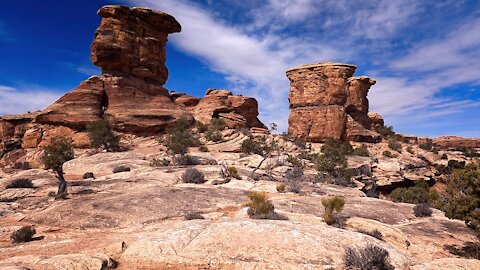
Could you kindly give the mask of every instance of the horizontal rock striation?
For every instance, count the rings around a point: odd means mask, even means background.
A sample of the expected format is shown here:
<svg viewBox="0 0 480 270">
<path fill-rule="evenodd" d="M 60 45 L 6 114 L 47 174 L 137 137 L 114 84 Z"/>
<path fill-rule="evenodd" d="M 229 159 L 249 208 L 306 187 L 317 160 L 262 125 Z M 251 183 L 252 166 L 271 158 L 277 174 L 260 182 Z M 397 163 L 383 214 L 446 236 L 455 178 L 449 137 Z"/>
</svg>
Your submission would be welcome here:
<svg viewBox="0 0 480 270">
<path fill-rule="evenodd" d="M 312 142 L 322 142 L 331 137 L 345 140 L 367 142 L 377 142 L 382 139 L 377 133 L 373 131 L 374 127 L 380 120 L 373 121 L 368 115 L 369 105 L 367 95 L 370 88 L 376 81 L 366 76 L 352 77 L 356 69 L 354 65 L 339 63 L 325 62 L 320 64 L 305 65 L 289 69 L 286 73 L 291 83 L 289 98 L 291 112 L 289 119 L 289 132 L 293 137 Z"/>
</svg>

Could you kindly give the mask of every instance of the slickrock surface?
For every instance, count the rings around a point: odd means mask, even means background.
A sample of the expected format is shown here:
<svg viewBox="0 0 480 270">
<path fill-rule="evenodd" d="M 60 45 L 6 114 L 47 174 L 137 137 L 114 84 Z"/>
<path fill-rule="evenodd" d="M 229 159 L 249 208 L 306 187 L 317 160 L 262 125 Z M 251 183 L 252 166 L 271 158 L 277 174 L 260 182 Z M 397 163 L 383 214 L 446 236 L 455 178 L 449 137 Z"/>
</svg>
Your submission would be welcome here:
<svg viewBox="0 0 480 270">
<path fill-rule="evenodd" d="M 222 152 L 222 143 L 207 144 L 213 150 L 205 154 L 191 147 L 189 155 L 205 164 L 214 163 L 237 167 L 242 180 L 233 179 L 219 186 L 213 183 L 223 179 L 220 174 L 223 165 L 210 165 L 150 167 L 149 160 L 169 157 L 153 138 L 136 138 L 131 151 L 116 153 L 93 153 L 77 151 L 79 157 L 66 163 L 64 167 L 69 185 L 69 197 L 65 200 L 55 200 L 47 195 L 58 187 L 53 173 L 42 170 L 4 171 L 0 175 L 0 269 L 212 269 L 345 269 L 343 262 L 344 250 L 348 247 L 362 247 L 370 243 L 385 248 L 395 269 L 475 269 L 480 267 L 480 261 L 457 257 L 447 251 L 446 245 L 460 246 L 477 239 L 462 221 L 447 219 L 441 211 L 434 209 L 431 217 L 417 218 L 413 212 L 414 205 L 366 197 L 359 187 L 345 187 L 304 181 L 301 193 L 277 193 L 276 186 L 280 183 L 263 178 L 254 181 L 250 176 L 251 171 L 262 160 L 261 156 Z M 367 144 L 371 157 L 349 156 L 349 167 L 365 177 L 372 175 L 392 185 L 409 175 L 413 178 L 427 175 L 421 170 L 430 168 L 427 163 L 415 155 L 427 156 L 428 152 L 415 148 L 416 155 L 402 152 L 397 158 L 387 158 L 380 156 L 387 143 Z M 277 213 L 287 216 L 288 220 L 253 220 L 248 217 L 245 205 L 249 191 L 265 191 L 273 202 Z M 282 179 L 285 171 L 293 166 L 286 160 L 287 154 L 299 153 L 299 148 L 277 137 L 283 153 L 265 161 L 259 170 L 260 174 L 270 170 L 277 179 Z M 327 226 L 322 219 L 322 198 L 341 196 L 346 199 L 345 209 L 338 215 L 345 222 L 343 227 Z M 33 225 L 37 232 L 35 241 L 13 244 L 8 237 L 13 231 L 25 225 Z M 186 184 L 181 182 L 181 176 L 188 167 L 194 167 L 203 172 L 207 181 L 205 184 Z M 10 180 L 27 177 L 33 181 L 34 188 L 20 189 L 4 189 Z M 239 132 L 225 130 L 226 144 L 235 145 L 246 137 Z M 383 241 L 360 232 L 377 230 L 382 233 Z M 185 220 L 186 213 L 199 213 L 205 218 L 201 220 Z M 113 173 L 113 168 L 120 165 L 131 167 L 129 172 Z M 85 172 L 93 172 L 96 178 L 80 179 Z M 425 158 L 441 163 L 439 155 L 433 154 Z M 314 171 L 305 169 L 306 177 L 313 177 Z M 316 149 L 322 145 L 313 144 L 311 148 Z M 454 152 L 447 152 L 454 159 Z"/>
<path fill-rule="evenodd" d="M 352 65 L 340 63 L 325 62 L 323 63 L 300 66 L 287 70 L 287 76 L 291 83 L 289 98 L 291 112 L 289 119 L 289 132 L 292 136 L 313 142 L 321 142 L 330 137 L 352 141 L 369 142 L 379 142 L 382 138 L 373 130 L 374 124 L 379 124 L 381 116 L 376 116 L 374 122 L 368 115 L 369 105 L 367 95 L 370 88 L 377 81 L 365 76 L 353 77 L 356 67 Z"/>
</svg>

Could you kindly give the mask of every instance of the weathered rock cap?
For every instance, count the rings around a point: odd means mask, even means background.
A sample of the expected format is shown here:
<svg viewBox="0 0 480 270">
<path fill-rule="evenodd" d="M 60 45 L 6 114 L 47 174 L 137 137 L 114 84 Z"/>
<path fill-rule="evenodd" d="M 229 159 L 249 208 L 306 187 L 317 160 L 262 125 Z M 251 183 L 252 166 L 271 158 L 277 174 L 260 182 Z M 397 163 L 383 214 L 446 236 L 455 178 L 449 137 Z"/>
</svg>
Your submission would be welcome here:
<svg viewBox="0 0 480 270">
<path fill-rule="evenodd" d="M 354 76 L 356 77 L 351 77 L 347 79 L 347 83 L 351 83 L 353 81 L 362 81 L 367 83 L 371 85 L 375 85 L 377 81 L 367 76 Z"/>
<path fill-rule="evenodd" d="M 287 75 L 290 72 L 303 69 L 313 69 L 319 67 L 331 67 L 329 66 L 338 67 L 343 67 L 353 69 L 353 71 L 355 71 L 357 67 L 355 65 L 343 63 L 335 62 L 319 62 L 321 63 L 302 65 L 291 68 L 286 71 Z"/>
<path fill-rule="evenodd" d="M 148 8 L 141 7 L 137 7 L 129 8 L 128 6 L 114 5 L 105 5 L 96 13 L 100 16 L 104 18 L 113 18 L 117 19 L 132 18 L 136 18 L 149 24 L 153 27 L 162 31 L 166 33 L 176 33 L 181 32 L 181 26 L 177 20 L 172 16 L 166 13 L 160 11 L 156 11 Z"/>
</svg>

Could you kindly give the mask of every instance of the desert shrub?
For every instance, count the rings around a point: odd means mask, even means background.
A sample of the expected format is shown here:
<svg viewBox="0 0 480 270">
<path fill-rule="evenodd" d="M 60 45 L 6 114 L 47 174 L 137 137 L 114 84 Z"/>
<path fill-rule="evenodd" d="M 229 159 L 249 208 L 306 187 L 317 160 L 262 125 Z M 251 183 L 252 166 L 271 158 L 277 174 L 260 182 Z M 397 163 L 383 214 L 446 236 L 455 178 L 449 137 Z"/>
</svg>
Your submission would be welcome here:
<svg viewBox="0 0 480 270">
<path fill-rule="evenodd" d="M 233 166 L 231 166 L 227 168 L 227 173 L 229 177 L 235 178 L 240 180 L 241 179 L 242 179 L 238 172 L 237 168 Z"/>
<path fill-rule="evenodd" d="M 88 134 L 92 145 L 96 148 L 102 147 L 109 152 L 114 151 L 118 151 L 120 147 L 119 146 L 119 138 L 115 135 L 111 126 L 107 121 L 95 121 L 97 122 L 90 123 L 87 127 Z"/>
<path fill-rule="evenodd" d="M 446 160 L 448 159 L 448 157 L 446 153 L 443 153 L 441 157 L 441 159 Z"/>
<path fill-rule="evenodd" d="M 201 213 L 197 212 L 189 212 L 185 214 L 185 219 L 188 220 L 205 219 L 203 215 Z"/>
<path fill-rule="evenodd" d="M 476 157 L 480 157 L 480 153 L 477 152 L 475 148 L 469 147 L 461 147 L 455 150 L 463 152 L 463 155 L 467 157 L 475 158 Z"/>
<path fill-rule="evenodd" d="M 362 147 L 355 148 L 353 154 L 359 156 L 367 157 L 371 155 L 370 154 L 367 147 L 364 145 L 360 146 Z"/>
<path fill-rule="evenodd" d="M 114 173 L 128 172 L 131 171 L 130 167 L 124 165 L 121 165 L 114 167 L 112 171 Z"/>
<path fill-rule="evenodd" d="M 433 212 L 429 205 L 426 203 L 421 203 L 416 205 L 415 206 L 413 210 L 414 210 L 414 215 L 417 217 L 429 217 L 431 216 Z"/>
<path fill-rule="evenodd" d="M 378 125 L 377 127 L 376 125 L 376 130 L 384 139 L 388 139 L 395 136 L 396 133 L 394 131 L 392 126 L 386 126 Z"/>
<path fill-rule="evenodd" d="M 478 241 L 476 242 L 467 242 L 463 244 L 464 245 L 460 247 L 456 245 L 445 245 L 444 248 L 446 250 L 452 254 L 465 258 L 469 259 L 473 259 L 480 260 L 480 242 Z"/>
<path fill-rule="evenodd" d="M 393 201 L 398 202 L 411 203 L 415 204 L 428 203 L 431 195 L 429 191 L 429 186 L 427 182 L 423 181 L 418 181 L 413 187 L 405 188 L 397 188 L 390 193 L 390 197 Z"/>
<path fill-rule="evenodd" d="M 27 170 L 31 169 L 30 163 L 28 162 L 15 162 L 12 167 L 13 169 L 20 170 Z"/>
<path fill-rule="evenodd" d="M 337 220 L 336 214 L 341 212 L 344 209 L 345 201 L 343 197 L 334 196 L 336 197 L 322 199 L 322 204 L 324 208 L 324 212 L 323 217 L 324 221 L 329 225 L 333 225 Z"/>
<path fill-rule="evenodd" d="M 381 154 L 384 154 L 382 155 L 388 158 L 395 158 L 399 155 L 391 153 L 391 152 L 387 150 L 385 151 Z"/>
<path fill-rule="evenodd" d="M 189 168 L 182 174 L 181 178 L 184 183 L 188 183 L 201 184 L 205 183 L 206 181 L 204 177 L 204 174 L 198 170 L 194 168 Z"/>
<path fill-rule="evenodd" d="M 254 153 L 255 154 L 263 155 L 264 151 L 262 144 L 257 140 L 251 139 L 247 139 L 243 141 L 241 145 L 240 150 L 243 153 L 250 154 Z"/>
<path fill-rule="evenodd" d="M 347 269 L 364 270 L 392 270 L 396 269 L 390 264 L 389 255 L 388 251 L 381 247 L 369 244 L 362 248 L 352 248 L 350 247 L 346 248 L 344 258 L 344 263 Z"/>
<path fill-rule="evenodd" d="M 286 190 L 286 185 L 284 184 L 278 184 L 276 187 L 277 192 L 282 193 L 284 193 Z"/>
<path fill-rule="evenodd" d="M 250 201 L 245 204 L 248 208 L 247 212 L 250 218 L 254 218 L 260 216 L 269 214 L 273 212 L 274 212 L 274 206 L 272 202 L 267 198 L 267 194 L 264 192 L 250 192 L 248 196 L 250 200 Z"/>
<path fill-rule="evenodd" d="M 304 175 L 303 170 L 301 167 L 294 167 L 294 168 L 286 172 L 285 177 L 285 181 L 288 186 L 290 191 L 296 193 L 300 193 L 302 189 L 302 183 L 304 179 Z"/>
<path fill-rule="evenodd" d="M 30 179 L 20 178 L 18 179 L 16 179 L 9 183 L 6 187 L 7 189 L 20 188 L 32 188 L 34 187 L 32 182 Z"/>
<path fill-rule="evenodd" d="M 207 148 L 205 145 L 202 145 L 198 147 L 199 151 L 204 152 L 209 152 L 208 146 Z"/>
<path fill-rule="evenodd" d="M 223 136 L 221 132 L 217 130 L 212 129 L 208 129 L 206 133 L 205 131 L 205 138 L 210 141 L 214 142 L 218 142 L 222 140 L 223 138 Z"/>
<path fill-rule="evenodd" d="M 154 167 L 161 167 L 168 166 L 170 164 L 170 160 L 169 160 L 165 158 L 161 159 L 157 158 L 153 158 L 149 163 L 149 166 Z"/>
<path fill-rule="evenodd" d="M 83 174 L 82 179 L 86 179 L 95 178 L 93 173 L 91 172 L 87 172 Z"/>
<path fill-rule="evenodd" d="M 371 236 L 379 240 L 382 240 L 383 242 L 383 236 L 381 232 L 377 229 L 375 229 L 371 231 L 363 230 L 357 230 L 357 232 Z"/>
<path fill-rule="evenodd" d="M 351 172 L 347 168 L 347 160 L 345 155 L 349 155 L 353 153 L 353 148 L 349 142 L 343 142 L 329 137 L 324 144 L 321 149 L 323 155 L 318 155 L 315 160 L 316 169 L 319 173 L 318 177 L 320 181 L 330 182 L 346 186 L 351 185 Z"/>
<path fill-rule="evenodd" d="M 173 162 L 177 165 L 197 165 L 197 163 L 193 157 L 185 154 L 186 155 L 180 155 L 176 156 L 173 158 Z"/>
<path fill-rule="evenodd" d="M 408 146 L 406 149 L 406 151 L 410 153 L 410 154 L 414 154 L 415 153 L 412 147 L 413 146 Z"/>
<path fill-rule="evenodd" d="M 220 131 L 225 129 L 227 126 L 227 122 L 226 124 L 225 120 L 217 118 L 213 118 L 212 120 L 211 118 L 210 124 L 213 129 L 216 130 Z"/>
<path fill-rule="evenodd" d="M 395 151 L 400 152 L 402 151 L 402 145 L 399 141 L 392 139 L 391 138 L 388 142 L 388 144 L 389 148 Z"/>
<path fill-rule="evenodd" d="M 74 152 L 70 140 L 63 138 L 53 138 L 48 146 L 44 147 L 44 152 L 41 158 L 47 170 L 52 169 L 59 183 L 57 194 L 59 198 L 67 196 L 67 183 L 64 178 L 63 165 L 66 162 L 74 158 Z"/>
<path fill-rule="evenodd" d="M 290 141 L 294 139 L 293 138 L 291 134 L 287 132 L 282 132 L 280 136 L 281 136 L 282 139 L 286 141 Z"/>
<path fill-rule="evenodd" d="M 198 138 L 195 133 L 191 129 L 191 124 L 189 120 L 184 117 L 180 117 L 171 127 L 167 128 L 166 133 L 163 137 L 159 138 L 159 141 L 165 145 L 169 151 L 173 154 L 179 154 L 183 155 L 187 153 L 189 147 L 194 147 L 200 145 Z"/>
<path fill-rule="evenodd" d="M 451 175 L 451 176 L 444 193 L 440 195 L 442 198 L 439 203 L 440 209 L 444 211 L 447 217 L 458 219 L 465 221 L 466 225 L 475 231 L 480 238 L 480 235 L 480 166 L 480 160 L 467 165 L 461 169 L 455 169 Z"/>
<path fill-rule="evenodd" d="M 25 226 L 13 232 L 10 237 L 13 243 L 15 243 L 28 242 L 33 240 L 33 236 L 36 234 L 36 230 L 30 226 Z"/>
<path fill-rule="evenodd" d="M 438 151 L 438 150 L 435 143 L 434 143 L 432 139 L 427 138 L 425 142 L 420 144 L 419 147 L 424 150 L 434 152 Z"/>
<path fill-rule="evenodd" d="M 303 166 L 302 163 L 299 158 L 296 157 L 292 155 L 288 155 L 287 160 L 287 162 L 291 163 L 293 166 L 297 167 L 301 167 Z"/>
<path fill-rule="evenodd" d="M 208 130 L 209 126 L 208 125 L 201 122 L 196 122 L 196 128 L 199 133 L 204 133 Z"/>
</svg>

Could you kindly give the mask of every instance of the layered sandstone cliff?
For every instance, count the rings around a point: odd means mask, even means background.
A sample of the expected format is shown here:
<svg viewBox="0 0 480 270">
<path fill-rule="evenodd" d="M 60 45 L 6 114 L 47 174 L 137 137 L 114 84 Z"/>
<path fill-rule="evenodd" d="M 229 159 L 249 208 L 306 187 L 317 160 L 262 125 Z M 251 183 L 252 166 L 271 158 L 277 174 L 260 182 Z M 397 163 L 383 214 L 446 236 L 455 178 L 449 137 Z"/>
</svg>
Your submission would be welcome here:
<svg viewBox="0 0 480 270">
<path fill-rule="evenodd" d="M 47 144 L 50 138 L 61 135 L 72 139 L 75 147 L 89 148 L 90 144 L 86 131 L 88 125 L 94 122 L 104 120 L 108 121 L 117 132 L 139 135 L 156 135 L 181 117 L 206 123 L 213 118 L 224 118 L 230 128 L 266 128 L 258 119 L 258 103 L 254 98 L 235 96 L 229 91 L 209 90 L 204 98 L 198 98 L 185 94 L 170 93 L 163 86 L 168 78 L 168 71 L 165 65 L 166 57 L 166 45 L 169 34 L 181 32 L 181 26 L 174 17 L 165 13 L 144 8 L 131 8 L 124 6 L 109 5 L 101 8 L 98 13 L 102 18 L 91 46 L 91 61 L 102 69 L 102 75 L 90 77 L 73 90 L 62 97 L 43 111 L 32 114 L 0 117 L 0 150 L 7 152 L 24 148 L 33 148 Z"/>
<path fill-rule="evenodd" d="M 289 119 L 289 132 L 292 136 L 313 142 L 322 142 L 330 137 L 352 141 L 377 142 L 382 139 L 374 130 L 374 125 L 384 120 L 378 115 L 371 115 L 376 119 L 371 119 L 368 114 L 369 103 L 367 98 L 367 94 L 371 86 L 375 84 L 375 80 L 365 76 L 353 77 L 356 67 L 348 64 L 326 62 L 317 64 L 300 66 L 288 70 L 286 74 L 291 83 L 289 98 L 291 112 Z"/>
</svg>

